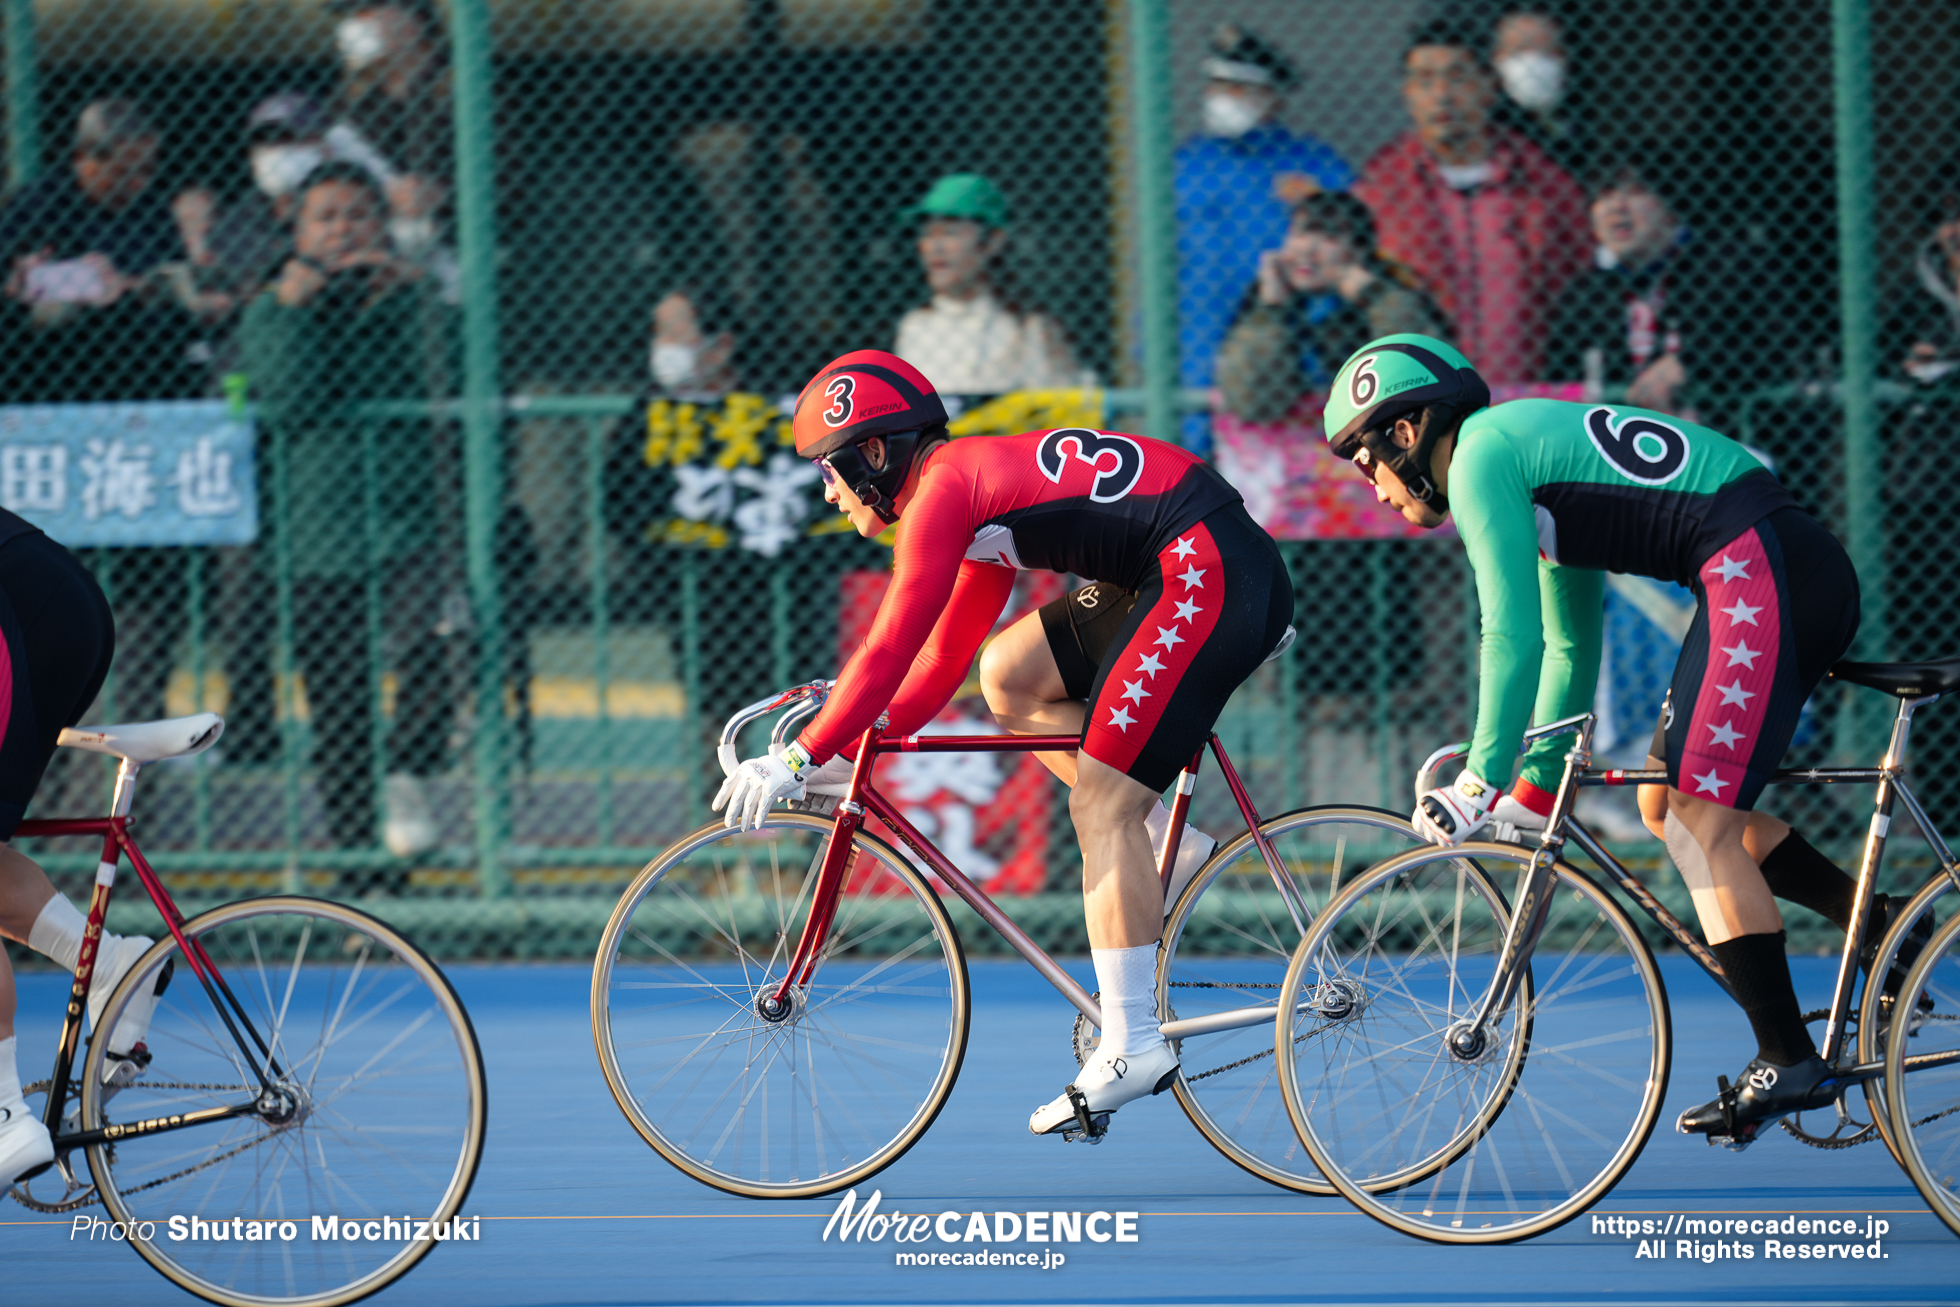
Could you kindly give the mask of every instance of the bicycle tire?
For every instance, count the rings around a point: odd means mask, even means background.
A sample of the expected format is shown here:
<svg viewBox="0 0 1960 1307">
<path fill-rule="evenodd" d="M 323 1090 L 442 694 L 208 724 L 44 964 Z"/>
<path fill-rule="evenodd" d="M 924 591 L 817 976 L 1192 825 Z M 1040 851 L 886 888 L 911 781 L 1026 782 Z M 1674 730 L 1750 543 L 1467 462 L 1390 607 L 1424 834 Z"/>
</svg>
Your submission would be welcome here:
<svg viewBox="0 0 1960 1307">
<path fill-rule="evenodd" d="M 1288 1049 L 1300 994 L 1309 983 L 1352 985 L 1360 1017 L 1342 1032 L 1346 1050 L 1364 1055 L 1343 1061 L 1280 1058 L 1285 1103 L 1313 1162 L 1351 1203 L 1390 1228 L 1437 1243 L 1506 1243 L 1547 1232 L 1582 1212 L 1621 1179 L 1648 1139 L 1665 1095 L 1672 1041 L 1665 988 L 1650 950 L 1624 911 L 1603 888 L 1567 863 L 1554 864 L 1557 878 L 1527 976 L 1478 1054 L 1466 1059 L 1452 1051 L 1443 1036 L 1483 996 L 1509 921 L 1462 892 L 1464 863 L 1496 879 L 1504 863 L 1523 871 L 1534 851 L 1516 846 L 1474 844 L 1409 853 L 1374 867 L 1333 901 L 1298 947 L 1282 993 L 1275 1047 Z M 1596 1099 L 1632 1088 L 1630 1108 L 1608 1110 Z"/>
<path fill-rule="evenodd" d="M 1875 984 L 1867 977 L 1861 984 L 1857 1040 L 1858 1060 L 1864 1063 L 1883 1061 L 1892 1018 L 1881 1010 L 1883 981 L 1910 926 L 1953 888 L 1951 880 L 1943 871 L 1935 872 L 1891 922 L 1876 955 L 1869 975 L 1882 978 Z M 1904 1169 L 1905 1160 L 1888 1114 L 1884 1079 L 1866 1080 L 1861 1087 L 1874 1127 L 1895 1161 Z"/>
<path fill-rule="evenodd" d="M 812 1197 L 847 1188 L 890 1166 L 923 1135 L 947 1100 L 963 1059 L 970 1022 L 970 988 L 958 934 L 931 884 L 887 843 L 860 831 L 826 945 L 807 984 L 796 989 L 790 1018 L 770 1023 L 758 1013 L 755 999 L 776 987 L 797 943 L 832 822 L 805 814 L 777 811 L 755 833 L 705 825 L 650 862 L 629 885 L 608 921 L 595 961 L 591 1005 L 595 1049 L 612 1097 L 640 1136 L 669 1163 L 703 1184 L 755 1199 Z M 826 1115 L 831 1078 L 850 1091 L 849 1109 Z"/>
<path fill-rule="evenodd" d="M 1954 1234 L 1960 1234 L 1960 1060 L 1941 1066 L 1908 1071 L 1904 1059 L 1932 1054 L 1960 1054 L 1960 1023 L 1949 1019 L 1960 1013 L 1960 915 L 1956 915 L 1936 931 L 1902 985 L 1884 1057 L 1887 1108 L 1899 1146 L 1900 1163 L 1933 1212 Z M 1922 1019 L 1915 1008 L 1920 994 L 1929 992 L 1935 1000 L 1934 1015 L 1948 1020 Z M 1908 1038 L 1908 1028 L 1916 1024 L 1918 1033 Z"/>
<path fill-rule="evenodd" d="M 1156 1000 L 1165 1019 L 1198 1016 L 1275 998 L 1301 934 L 1276 888 L 1250 831 L 1219 847 L 1169 910 L 1159 957 Z M 1308 1194 L 1331 1195 L 1337 1190 L 1311 1166 L 1277 1091 L 1270 1022 L 1179 1039 L 1180 1071 L 1173 1088 L 1181 1107 L 1207 1141 L 1234 1164 L 1276 1186 Z M 1317 913 L 1338 892 L 1342 876 L 1381 861 L 1381 852 L 1422 844 L 1404 815 L 1358 805 L 1318 805 L 1284 812 L 1261 823 L 1259 830 L 1271 844 L 1309 912 Z"/>
<path fill-rule="evenodd" d="M 356 1301 L 395 1282 L 441 1242 L 435 1228 L 458 1218 L 480 1163 L 487 1119 L 487 1091 L 481 1053 L 467 1012 L 439 968 L 402 935 L 356 908 L 323 900 L 280 895 L 224 905 L 186 921 L 182 934 L 202 946 L 271 1054 L 258 1060 L 298 1110 L 282 1124 L 255 1114 L 87 1147 L 87 1160 L 103 1202 L 144 1260 L 184 1290 L 225 1307 L 331 1307 Z M 83 1063 L 80 1120 L 85 1130 L 231 1103 L 256 1092 L 231 1035 L 172 937 L 165 936 L 132 967 L 109 997 Z M 103 1087 L 106 1039 L 134 994 L 173 957 L 179 963 L 145 1036 L 153 1060 L 137 1079 L 108 1096 Z M 275 1217 L 293 1223 L 295 1236 L 245 1241 L 168 1237 L 171 1217 L 229 1225 Z M 407 1223 L 400 1240 L 320 1239 L 315 1220 Z M 316 1210 L 328 1194 L 332 1211 Z"/>
</svg>

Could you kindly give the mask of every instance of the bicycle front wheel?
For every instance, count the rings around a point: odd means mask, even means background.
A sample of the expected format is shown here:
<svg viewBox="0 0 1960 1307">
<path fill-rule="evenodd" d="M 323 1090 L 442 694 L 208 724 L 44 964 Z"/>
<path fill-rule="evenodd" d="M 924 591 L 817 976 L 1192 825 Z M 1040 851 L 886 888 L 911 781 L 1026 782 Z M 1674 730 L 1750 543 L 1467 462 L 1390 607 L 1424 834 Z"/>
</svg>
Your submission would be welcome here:
<svg viewBox="0 0 1960 1307">
<path fill-rule="evenodd" d="M 1478 1028 L 1470 1023 L 1497 973 L 1512 910 L 1476 887 L 1485 875 L 1515 896 L 1531 849 L 1476 844 L 1416 851 L 1374 867 L 1331 903 L 1297 950 L 1281 993 L 1276 1039 L 1285 1104 L 1314 1164 L 1362 1211 L 1405 1233 L 1447 1244 L 1505 1242 L 1542 1233 L 1577 1215 L 1610 1190 L 1640 1152 L 1661 1108 L 1672 1047 L 1665 991 L 1651 953 L 1625 912 L 1587 876 L 1560 862 L 1527 971 L 1509 1001 Z M 1333 996 L 1351 1013 L 1325 1034 L 1319 1009 Z"/>
<path fill-rule="evenodd" d="M 459 1214 L 480 1162 L 488 1096 L 480 1051 L 468 1016 L 440 969 L 393 929 L 348 906 L 305 898 L 271 897 L 222 906 L 185 922 L 183 934 L 214 966 L 210 989 L 168 936 L 143 956 L 111 993 L 82 1067 L 81 1128 L 126 1131 L 86 1153 L 101 1198 L 140 1255 L 175 1284 L 216 1304 L 324 1307 L 352 1302 L 391 1284 L 461 1225 Z M 173 960 L 174 974 L 144 1037 L 153 1060 L 132 1083 L 105 1087 L 106 1032 Z M 179 1115 L 243 1105 L 252 1110 L 208 1123 L 150 1132 L 144 1125 Z"/>
<path fill-rule="evenodd" d="M 778 988 L 801 936 L 833 823 L 805 814 L 778 811 L 753 833 L 712 825 L 698 830 L 643 869 L 625 891 L 602 936 L 593 977 L 591 1012 L 595 1046 L 608 1085 L 628 1121 L 663 1158 L 696 1180 L 739 1195 L 762 1198 L 806 1198 L 850 1187 L 896 1161 L 928 1128 L 950 1093 L 964 1053 L 971 1005 L 964 957 L 950 919 L 929 883 L 888 844 L 859 832 L 828 936 L 807 979 L 792 988 L 786 1015 L 765 1019 L 758 1001 Z"/>
<path fill-rule="evenodd" d="M 1890 1125 L 1902 1165 L 1934 1213 L 1954 1232 L 1960 1235 L 1960 915 L 1938 929 L 1903 983 L 1886 1041 L 1884 1083 Z M 1931 1013 L 1919 1012 L 1917 1005 L 1922 994 L 1934 1000 Z"/>
<path fill-rule="evenodd" d="M 1176 1097 L 1200 1133 L 1229 1160 L 1270 1183 L 1305 1193 L 1328 1195 L 1336 1191 L 1308 1159 L 1279 1095 L 1272 1032 L 1279 987 L 1305 928 L 1345 883 L 1373 864 L 1422 844 L 1405 817 L 1384 810 L 1328 804 L 1280 814 L 1260 826 L 1296 896 L 1288 903 L 1250 832 L 1220 848 L 1170 909 L 1158 967 L 1158 1001 L 1166 1022 L 1199 1022 L 1194 1034 L 1174 1035 L 1181 1058 Z"/>
</svg>

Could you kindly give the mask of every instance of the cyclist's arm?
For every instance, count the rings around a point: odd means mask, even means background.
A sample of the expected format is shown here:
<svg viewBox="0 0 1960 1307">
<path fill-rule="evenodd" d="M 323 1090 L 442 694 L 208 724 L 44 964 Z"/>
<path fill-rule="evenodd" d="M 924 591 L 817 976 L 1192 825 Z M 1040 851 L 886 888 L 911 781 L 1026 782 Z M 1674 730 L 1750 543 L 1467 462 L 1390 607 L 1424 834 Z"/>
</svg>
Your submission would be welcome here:
<svg viewBox="0 0 1960 1307">
<path fill-rule="evenodd" d="M 884 596 L 867 639 L 846 664 L 824 706 L 797 740 L 815 763 L 825 762 L 853 741 L 889 707 L 951 599 L 965 548 L 972 537 L 964 483 L 956 476 L 933 477 L 929 467 L 927 481 L 922 484 L 896 535 L 892 583 Z"/>
<path fill-rule="evenodd" d="M 1451 466 L 1449 498 L 1475 577 L 1481 613 L 1481 629 L 1478 713 L 1467 768 L 1492 785 L 1505 786 L 1513 775 L 1519 744 L 1530 717 L 1544 651 L 1538 568 L 1536 518 L 1522 464 L 1508 438 L 1499 430 L 1487 429 L 1458 447 Z"/>
<path fill-rule="evenodd" d="M 915 734 L 951 700 L 966 678 L 978 650 L 995 624 L 1013 589 L 1015 571 L 997 564 L 968 560 L 961 565 L 950 600 L 890 704 L 890 734 Z"/>
<path fill-rule="evenodd" d="M 1605 574 L 1597 570 L 1565 567 L 1541 559 L 1538 567 L 1546 647 L 1531 721 L 1547 723 L 1589 711 L 1596 691 L 1601 659 Z M 1565 754 L 1571 749 L 1571 737 L 1563 736 L 1538 742 L 1526 755 L 1522 777 L 1545 791 L 1554 791 L 1563 773 Z"/>
</svg>

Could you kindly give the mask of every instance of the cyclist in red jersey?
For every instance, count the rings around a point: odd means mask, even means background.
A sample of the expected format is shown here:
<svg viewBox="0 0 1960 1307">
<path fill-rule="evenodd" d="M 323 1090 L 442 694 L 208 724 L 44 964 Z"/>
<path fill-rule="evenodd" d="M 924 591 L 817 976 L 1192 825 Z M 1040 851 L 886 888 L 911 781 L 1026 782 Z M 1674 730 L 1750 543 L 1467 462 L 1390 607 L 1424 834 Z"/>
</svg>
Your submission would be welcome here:
<svg viewBox="0 0 1960 1307">
<path fill-rule="evenodd" d="M 1033 1134 L 1064 1133 L 1174 1082 L 1178 1059 L 1161 1035 L 1154 1000 L 1155 957 L 1165 910 L 1146 821 L 1161 794 L 1202 746 L 1227 698 L 1290 632 L 1292 585 L 1272 539 L 1248 517 L 1238 494 L 1204 462 L 1176 446 L 1132 435 L 1080 428 L 950 442 L 942 404 L 927 379 L 897 357 L 878 350 L 845 354 L 816 375 L 798 398 L 793 419 L 796 447 L 824 472 L 825 496 L 868 538 L 897 523 L 892 581 L 864 644 L 849 658 L 823 708 L 785 752 L 745 760 L 715 798 L 731 826 L 758 825 L 776 799 L 798 797 L 815 769 L 842 755 L 887 710 L 890 734 L 915 733 L 953 697 L 1009 597 L 1016 569 L 1050 569 L 1114 586 L 1129 604 L 1079 705 L 1041 707 L 1002 723 L 1018 733 L 1053 733 L 1057 721 L 1080 722 L 1081 747 L 1073 762 L 1050 761 L 1071 787 L 1070 811 L 1083 850 L 1085 911 L 1104 1017 L 1099 1050 L 1063 1094 L 1031 1115 Z M 1039 613 L 1003 633 L 984 675 L 992 684 L 1064 690 L 1066 682 Z"/>
</svg>

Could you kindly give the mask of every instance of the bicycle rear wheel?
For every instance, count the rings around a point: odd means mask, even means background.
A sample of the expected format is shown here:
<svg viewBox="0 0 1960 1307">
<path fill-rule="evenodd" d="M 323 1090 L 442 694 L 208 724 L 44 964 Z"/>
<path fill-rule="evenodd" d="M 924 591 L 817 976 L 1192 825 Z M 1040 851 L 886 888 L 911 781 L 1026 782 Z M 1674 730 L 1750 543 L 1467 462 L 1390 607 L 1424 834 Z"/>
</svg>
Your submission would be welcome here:
<svg viewBox="0 0 1960 1307">
<path fill-rule="evenodd" d="M 591 1010 L 595 1044 L 606 1081 L 627 1120 L 662 1157 L 694 1179 L 732 1193 L 761 1198 L 809 1197 L 847 1188 L 893 1163 L 926 1131 L 951 1091 L 963 1057 L 971 1006 L 964 957 L 951 922 L 930 884 L 890 846 L 860 831 L 829 934 L 807 982 L 794 988 L 788 1016 L 768 1021 L 758 1011 L 758 999 L 777 988 L 799 940 L 833 823 L 808 815 L 778 811 L 755 833 L 704 826 L 646 866 L 625 891 L 602 936 L 594 971 Z"/>
<path fill-rule="evenodd" d="M 1954 1232 L 1960 1235 L 1960 915 L 1942 925 L 1909 972 L 1900 993 L 1886 1044 L 1884 1083 L 1890 1125 L 1902 1165 L 1934 1213 Z M 1933 1012 L 1921 1014 L 1915 1008 L 1921 994 L 1933 997 Z"/>
<path fill-rule="evenodd" d="M 1894 1004 L 1884 1001 L 1883 983 L 1912 927 L 1923 917 L 1931 916 L 1935 931 L 1942 919 L 1954 912 L 1954 900 L 1948 897 L 1952 884 L 1943 872 L 1935 874 L 1908 902 L 1889 927 L 1877 951 L 1870 974 L 1862 983 L 1856 1031 L 1859 1062 L 1884 1061 L 1886 1043 L 1893 1026 Z M 1904 1168 L 1905 1160 L 1886 1106 L 1885 1080 L 1866 1080 L 1861 1087 L 1870 1119 L 1895 1160 Z M 1949 1007 L 1946 1016 L 1960 1021 L 1960 1013 Z M 1905 1049 L 1907 1056 L 1917 1051 L 1916 1046 Z"/>
<path fill-rule="evenodd" d="M 1645 1144 L 1663 1100 L 1672 1043 L 1664 988 L 1650 951 L 1622 909 L 1588 877 L 1561 863 L 1527 975 L 1506 1008 L 1493 1014 L 1473 1051 L 1458 1051 L 1448 1036 L 1475 1011 L 1496 972 L 1511 911 L 1473 890 L 1482 874 L 1515 892 L 1532 850 L 1481 844 L 1405 854 L 1373 868 L 1331 903 L 1297 950 L 1281 991 L 1276 1037 L 1285 1104 L 1314 1164 L 1362 1211 L 1405 1233 L 1447 1244 L 1505 1242 L 1545 1232 L 1578 1214 L 1611 1189 Z M 1343 989 L 1355 1011 L 1331 1039 L 1315 1038 L 1300 998 Z"/>
<path fill-rule="evenodd" d="M 1195 1126 L 1227 1158 L 1265 1181 L 1297 1191 L 1325 1195 L 1336 1191 L 1307 1158 L 1278 1091 L 1272 1032 L 1278 991 L 1304 928 L 1279 891 L 1259 847 L 1248 832 L 1218 850 L 1172 908 L 1165 929 L 1158 970 L 1158 1002 L 1166 1020 L 1220 1021 L 1220 1027 L 1176 1039 L 1182 1065 L 1173 1091 Z M 1375 808 L 1327 805 L 1286 812 L 1261 824 L 1310 921 L 1349 879 L 1373 864 L 1423 843 L 1403 816 Z"/>
<path fill-rule="evenodd" d="M 272 897 L 222 906 L 185 922 L 182 932 L 208 955 L 237 1006 L 218 1010 L 172 938 L 162 940 L 131 968 L 109 999 L 82 1066 L 81 1127 L 106 1128 L 257 1101 L 259 1111 L 155 1134 L 135 1133 L 86 1149 L 99 1194 L 138 1252 L 173 1283 L 214 1303 L 333 1306 L 371 1295 L 408 1271 L 439 1242 L 437 1228 L 458 1216 L 481 1160 L 488 1096 L 479 1048 L 469 1018 L 441 971 L 414 946 L 381 922 L 345 905 L 303 898 Z M 144 1038 L 153 1059 L 135 1081 L 111 1092 L 104 1087 L 105 1039 L 135 994 L 174 959 L 175 971 Z M 382 1223 L 379 1239 L 346 1237 L 346 1222 Z M 272 1081 L 269 1094 L 254 1078 L 240 1040 Z"/>
</svg>

